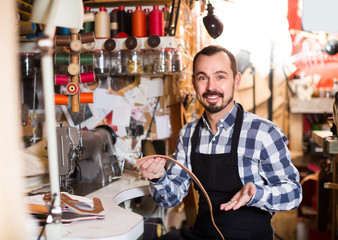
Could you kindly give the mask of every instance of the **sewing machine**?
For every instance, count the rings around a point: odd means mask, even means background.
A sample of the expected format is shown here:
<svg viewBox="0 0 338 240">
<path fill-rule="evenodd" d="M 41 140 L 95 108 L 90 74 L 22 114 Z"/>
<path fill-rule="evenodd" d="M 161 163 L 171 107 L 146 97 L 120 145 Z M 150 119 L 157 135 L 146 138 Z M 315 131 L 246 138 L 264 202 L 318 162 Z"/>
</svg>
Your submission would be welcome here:
<svg viewBox="0 0 338 240">
<path fill-rule="evenodd" d="M 92 130 L 80 130 L 74 127 L 63 127 L 61 124 L 57 129 L 58 160 L 61 189 L 68 190 L 70 185 L 74 190 L 74 185 L 86 185 L 87 190 L 88 192 L 88 185 L 99 187 L 105 186 L 113 180 L 122 176 L 122 168 L 116 157 L 115 152 L 114 145 L 116 141 L 115 131 L 108 126 L 102 125 Z"/>
</svg>

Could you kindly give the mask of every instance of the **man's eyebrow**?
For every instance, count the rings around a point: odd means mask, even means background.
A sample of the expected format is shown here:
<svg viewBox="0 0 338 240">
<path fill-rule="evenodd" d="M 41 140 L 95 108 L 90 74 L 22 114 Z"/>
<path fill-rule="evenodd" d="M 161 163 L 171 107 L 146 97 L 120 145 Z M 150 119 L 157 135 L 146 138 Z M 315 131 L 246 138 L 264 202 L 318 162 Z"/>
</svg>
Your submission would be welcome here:
<svg viewBox="0 0 338 240">
<path fill-rule="evenodd" d="M 200 71 L 201 72 L 197 72 L 196 75 L 196 76 L 199 75 L 208 75 L 204 72 Z"/>
<path fill-rule="evenodd" d="M 221 70 L 219 71 L 214 72 L 214 74 L 224 74 L 229 75 L 228 72 L 226 72 Z"/>
</svg>

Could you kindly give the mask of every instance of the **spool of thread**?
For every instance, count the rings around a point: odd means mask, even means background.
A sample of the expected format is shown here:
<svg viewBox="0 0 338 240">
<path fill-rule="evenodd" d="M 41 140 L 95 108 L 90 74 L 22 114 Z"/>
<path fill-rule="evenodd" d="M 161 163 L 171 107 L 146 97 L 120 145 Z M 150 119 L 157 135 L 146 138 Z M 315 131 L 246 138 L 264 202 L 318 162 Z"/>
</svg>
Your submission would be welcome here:
<svg viewBox="0 0 338 240">
<path fill-rule="evenodd" d="M 110 30 L 111 38 L 115 37 L 117 35 L 118 31 L 118 9 L 116 8 L 112 10 L 110 14 Z"/>
<path fill-rule="evenodd" d="M 92 92 L 90 93 L 83 93 L 83 92 L 79 94 L 80 96 L 80 103 L 93 103 L 94 98 L 94 94 Z"/>
<path fill-rule="evenodd" d="M 80 92 L 80 88 L 78 84 L 72 82 L 70 83 L 66 86 L 66 89 L 69 95 L 74 95 L 79 93 Z"/>
<path fill-rule="evenodd" d="M 94 31 L 94 24 L 95 16 L 93 12 L 91 12 L 91 8 L 89 7 L 85 7 L 84 9 L 84 13 L 83 30 L 79 31 L 82 33 L 86 33 Z"/>
<path fill-rule="evenodd" d="M 138 44 L 138 42 L 136 38 L 132 36 L 128 37 L 125 41 L 125 46 L 128 48 L 126 49 L 132 50 L 136 48 Z"/>
<path fill-rule="evenodd" d="M 126 13 L 126 33 L 129 35 L 127 36 L 132 36 L 132 10 L 130 9 L 128 9 Z"/>
<path fill-rule="evenodd" d="M 79 40 L 72 40 L 70 44 L 70 51 L 73 56 L 77 56 L 81 53 L 82 47 L 82 42 Z"/>
<path fill-rule="evenodd" d="M 147 35 L 147 19 L 146 13 L 142 11 L 141 6 L 136 6 L 136 10 L 132 13 L 132 36 L 137 37 L 146 37 Z"/>
<path fill-rule="evenodd" d="M 67 36 L 72 34 L 70 33 L 69 28 L 62 27 L 58 27 L 57 30 L 58 35 L 60 35 Z"/>
<path fill-rule="evenodd" d="M 19 24 L 19 31 L 21 36 L 29 34 L 35 34 L 37 29 L 36 25 L 30 22 L 26 21 L 20 21 Z"/>
<path fill-rule="evenodd" d="M 125 7 L 123 6 L 119 6 L 118 11 L 118 33 L 122 32 L 126 33 L 127 31 L 126 20 L 126 16 Z"/>
<path fill-rule="evenodd" d="M 71 41 L 70 40 L 70 36 L 66 36 L 56 35 L 55 38 L 55 46 L 69 46 Z"/>
<path fill-rule="evenodd" d="M 56 65 L 68 65 L 70 62 L 70 56 L 68 54 L 64 54 L 56 53 L 54 59 Z"/>
<path fill-rule="evenodd" d="M 80 33 L 79 36 L 79 40 L 83 43 L 81 44 L 95 42 L 95 37 L 94 32 L 89 32 L 85 33 Z"/>
<path fill-rule="evenodd" d="M 112 51 L 116 48 L 116 44 L 115 39 L 114 41 L 111 37 L 110 39 L 107 39 L 104 44 L 104 49 L 107 51 Z"/>
<path fill-rule="evenodd" d="M 73 75 L 78 75 L 80 72 L 80 68 L 79 64 L 75 63 L 71 63 L 69 64 L 67 69 L 69 74 L 75 76 Z"/>
<path fill-rule="evenodd" d="M 70 77 L 66 75 L 57 74 L 56 73 L 54 78 L 55 80 L 55 85 L 67 85 L 70 81 Z"/>
<path fill-rule="evenodd" d="M 170 17 L 169 8 L 166 6 L 162 8 L 163 15 L 164 19 L 164 34 L 166 34 L 167 29 L 169 25 Z"/>
<path fill-rule="evenodd" d="M 94 58 L 93 54 L 81 54 L 80 57 L 80 64 L 83 65 L 93 65 L 94 63 Z"/>
<path fill-rule="evenodd" d="M 156 6 L 153 6 L 153 10 L 149 13 L 149 34 L 152 35 L 164 36 L 164 19 L 163 12 L 159 10 L 159 6 L 158 5 L 154 5 Z"/>
<path fill-rule="evenodd" d="M 150 9 L 149 8 L 145 8 L 144 11 L 146 15 L 146 22 L 147 36 L 149 36 L 149 17 Z"/>
<path fill-rule="evenodd" d="M 83 50 L 88 51 L 90 51 L 94 49 L 96 44 L 95 42 L 90 42 L 92 43 L 86 43 L 82 44 L 82 46 Z"/>
<path fill-rule="evenodd" d="M 68 105 L 68 99 L 69 99 L 67 95 L 57 94 L 55 94 L 55 105 Z"/>
<path fill-rule="evenodd" d="M 107 12 L 106 8 L 102 7 L 100 7 L 100 11 L 95 15 L 95 28 L 94 26 L 95 32 L 95 38 L 100 39 L 105 39 L 110 38 L 110 17 L 108 13 Z"/>
<path fill-rule="evenodd" d="M 88 83 L 95 82 L 95 73 L 93 72 L 84 72 L 86 73 L 81 73 L 80 76 L 80 82 L 83 83 Z"/>
</svg>

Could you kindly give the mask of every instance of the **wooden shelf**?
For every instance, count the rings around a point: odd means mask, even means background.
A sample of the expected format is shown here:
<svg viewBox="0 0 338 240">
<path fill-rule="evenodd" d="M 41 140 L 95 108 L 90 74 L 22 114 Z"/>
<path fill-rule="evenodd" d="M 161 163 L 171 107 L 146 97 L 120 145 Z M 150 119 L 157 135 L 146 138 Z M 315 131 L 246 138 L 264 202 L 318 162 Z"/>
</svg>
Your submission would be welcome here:
<svg viewBox="0 0 338 240">
<path fill-rule="evenodd" d="M 333 105 L 334 99 L 332 98 L 313 98 L 309 100 L 303 100 L 296 98 L 290 98 L 290 111 L 291 113 L 310 114 L 315 114 L 332 113 L 333 109 Z"/>
<path fill-rule="evenodd" d="M 162 5 L 170 5 L 172 4 L 172 0 L 156 0 L 158 1 L 150 0 L 137 0 L 139 1 L 131 0 L 92 0 L 88 1 L 85 1 L 84 4 L 85 6 L 94 7 L 102 7 L 100 6 L 109 7 L 114 7 L 123 5 L 124 6 L 143 6 Z"/>
</svg>

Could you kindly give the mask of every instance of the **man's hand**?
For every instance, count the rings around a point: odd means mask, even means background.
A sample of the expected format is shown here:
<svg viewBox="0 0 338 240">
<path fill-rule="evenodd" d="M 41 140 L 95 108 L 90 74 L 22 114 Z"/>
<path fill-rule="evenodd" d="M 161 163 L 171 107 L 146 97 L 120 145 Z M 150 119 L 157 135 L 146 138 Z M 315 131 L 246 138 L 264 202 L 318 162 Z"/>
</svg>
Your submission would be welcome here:
<svg viewBox="0 0 338 240">
<path fill-rule="evenodd" d="M 164 168 L 166 161 L 164 158 L 151 158 L 147 160 L 139 166 L 139 171 L 145 178 L 149 179 L 149 180 L 162 178 L 164 174 Z"/>
<path fill-rule="evenodd" d="M 236 193 L 230 201 L 226 203 L 220 205 L 220 209 L 226 211 L 233 209 L 231 210 L 236 210 L 245 205 L 248 203 L 255 194 L 256 192 L 256 187 L 252 182 L 248 182 L 250 183 L 245 184 L 240 191 Z"/>
</svg>

